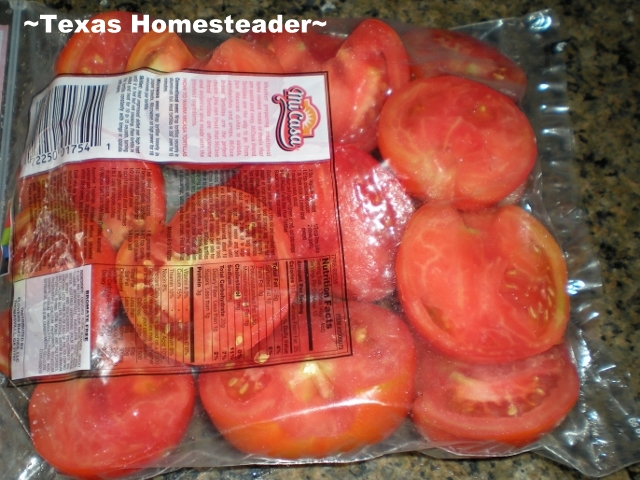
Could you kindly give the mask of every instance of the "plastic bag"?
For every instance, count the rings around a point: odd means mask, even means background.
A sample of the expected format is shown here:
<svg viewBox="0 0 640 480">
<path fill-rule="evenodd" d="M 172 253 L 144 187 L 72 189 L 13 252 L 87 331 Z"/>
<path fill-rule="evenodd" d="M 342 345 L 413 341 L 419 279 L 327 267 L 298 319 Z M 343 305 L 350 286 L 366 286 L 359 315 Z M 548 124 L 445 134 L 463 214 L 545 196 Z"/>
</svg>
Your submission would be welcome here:
<svg viewBox="0 0 640 480">
<path fill-rule="evenodd" d="M 572 314 L 567 339 L 577 364 L 581 382 L 581 395 L 577 405 L 559 427 L 534 444 L 508 450 L 486 444 L 471 456 L 505 455 L 531 450 L 564 463 L 590 475 L 602 475 L 637 461 L 638 442 L 637 421 L 633 401 L 606 351 L 592 335 L 594 319 L 598 317 L 597 300 L 600 279 L 597 262 L 589 248 L 586 233 L 576 201 L 570 169 L 572 139 L 566 111 L 566 97 L 563 68 L 560 56 L 563 45 L 558 32 L 558 19 L 547 10 L 519 19 L 484 23 L 460 29 L 498 47 L 526 70 L 529 87 L 521 105 L 535 128 L 538 145 L 538 163 L 519 204 L 544 218 L 562 246 L 568 262 Z M 12 109 L 5 109 L 5 125 L 2 148 L 11 162 L 2 164 L 7 178 L 4 197 L 5 205 L 16 189 L 15 179 L 25 140 L 28 121 L 28 106 L 35 94 L 43 89 L 50 80 L 49 76 L 39 75 L 43 70 L 52 71 L 52 64 L 66 40 L 60 35 L 44 35 L 21 27 L 23 20 L 38 18 L 46 9 L 32 4 L 19 5 L 13 12 L 7 69 L 5 105 L 17 105 Z M 198 467 L 266 463 L 279 463 L 283 460 L 240 454 L 228 445 L 211 426 L 201 405 L 197 405 L 187 432 L 179 447 L 150 466 L 158 468 L 131 473 L 132 477 L 150 476 L 161 470 L 190 466 Z M 0 412 L 3 424 L 1 444 L 11 446 L 1 450 L 8 474 L 17 477 L 37 469 L 44 479 L 54 471 L 33 454 L 28 433 L 27 407 L 33 386 L 2 389 L 5 405 Z M 439 445 L 442 449 L 431 449 L 412 428 L 409 421 L 405 421 L 401 428 L 389 438 L 351 455 L 339 455 L 308 461 L 339 462 L 361 460 L 398 451 L 424 451 L 430 455 L 441 457 L 456 456 L 447 452 L 447 445 Z M 330 26 L 337 32 L 350 30 L 356 21 Z M 11 305 L 11 288 L 7 285 L 2 291 L 5 306 Z M 395 25 L 400 33 L 407 27 Z M 178 173 L 178 191 L 182 181 Z"/>
</svg>

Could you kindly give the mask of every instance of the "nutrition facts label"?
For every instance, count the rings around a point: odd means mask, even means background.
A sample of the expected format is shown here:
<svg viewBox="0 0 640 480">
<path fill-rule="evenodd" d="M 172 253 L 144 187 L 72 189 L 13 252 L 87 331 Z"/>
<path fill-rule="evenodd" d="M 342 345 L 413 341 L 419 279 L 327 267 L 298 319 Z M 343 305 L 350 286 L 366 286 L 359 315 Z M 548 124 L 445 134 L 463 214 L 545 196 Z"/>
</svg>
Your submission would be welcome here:
<svg viewBox="0 0 640 480">
<path fill-rule="evenodd" d="M 132 267 L 119 269 L 119 282 L 125 291 L 135 292 L 135 295 L 121 297 L 126 311 L 135 311 L 137 315 L 129 317 L 143 344 L 149 346 L 163 358 L 166 365 L 176 362 L 205 366 L 216 370 L 232 362 L 236 366 L 250 366 L 276 359 L 282 361 L 329 357 L 349 353 L 349 346 L 344 333 L 346 317 L 345 304 L 334 301 L 340 295 L 336 258 L 325 258 L 271 262 L 233 262 L 191 267 L 152 268 Z M 151 295 L 144 289 L 126 288 L 138 279 L 160 294 Z M 158 321 L 161 317 L 153 312 L 166 312 L 165 322 Z"/>
</svg>

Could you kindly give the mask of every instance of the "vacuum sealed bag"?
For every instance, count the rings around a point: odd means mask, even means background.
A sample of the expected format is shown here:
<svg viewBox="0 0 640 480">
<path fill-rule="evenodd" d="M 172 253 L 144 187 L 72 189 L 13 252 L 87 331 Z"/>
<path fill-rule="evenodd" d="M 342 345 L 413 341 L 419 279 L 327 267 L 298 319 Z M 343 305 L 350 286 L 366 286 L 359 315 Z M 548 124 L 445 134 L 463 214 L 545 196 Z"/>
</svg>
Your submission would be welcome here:
<svg viewBox="0 0 640 480">
<path fill-rule="evenodd" d="M 283 20 L 236 22 L 241 35 L 225 35 L 222 20 L 173 21 L 116 11 L 80 19 L 25 2 L 10 2 L 2 11 L 0 53 L 5 54 L 0 182 L 5 225 L 0 325 L 0 369 L 4 375 L 0 411 L 0 458 L 8 477 L 143 478 L 184 467 L 353 462 L 411 450 L 442 458 L 506 456 L 530 450 L 597 477 L 640 460 L 640 414 L 614 360 L 595 334 L 601 281 L 598 263 L 590 247 L 571 172 L 572 150 L 559 20 L 551 11 L 446 30 L 369 19 L 335 20 L 322 27 Z"/>
</svg>

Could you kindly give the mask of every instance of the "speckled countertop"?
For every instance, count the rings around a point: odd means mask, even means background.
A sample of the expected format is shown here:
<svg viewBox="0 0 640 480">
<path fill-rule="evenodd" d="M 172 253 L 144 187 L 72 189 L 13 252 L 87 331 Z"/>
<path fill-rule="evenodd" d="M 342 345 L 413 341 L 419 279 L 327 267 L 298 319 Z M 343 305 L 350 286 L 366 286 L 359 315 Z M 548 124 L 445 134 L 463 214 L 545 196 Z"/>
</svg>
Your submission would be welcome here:
<svg viewBox="0 0 640 480">
<path fill-rule="evenodd" d="M 447 27 L 506 17 L 519 16 L 541 9 L 553 8 L 562 20 L 567 45 L 566 52 L 570 114 L 575 132 L 575 151 L 576 177 L 592 240 L 603 270 L 604 292 L 599 327 L 602 340 L 615 352 L 623 370 L 640 373 L 640 134 L 640 66 L 637 62 L 640 57 L 640 5 L 632 0 L 549 0 L 514 0 L 503 6 L 487 0 L 429 0 L 413 1 L 355 0 L 302 0 L 270 2 L 266 0 L 195 0 L 191 1 L 169 0 L 54 0 L 43 2 L 53 8 L 83 12 L 117 9 L 135 10 L 168 18 L 209 18 L 230 15 L 237 18 L 266 18 L 276 14 L 302 18 L 367 16 L 395 19 L 419 25 Z M 451 461 L 435 460 L 420 454 L 397 454 L 360 463 L 332 466 L 230 468 L 180 471 L 157 479 L 345 479 L 366 478 L 379 479 L 406 478 L 583 478 L 579 473 L 534 454 L 525 454 L 510 458 L 474 461 Z M 640 465 L 634 465 L 611 475 L 610 479 L 640 479 Z M 631 387 L 639 400 L 640 377 L 631 374 Z"/>
</svg>

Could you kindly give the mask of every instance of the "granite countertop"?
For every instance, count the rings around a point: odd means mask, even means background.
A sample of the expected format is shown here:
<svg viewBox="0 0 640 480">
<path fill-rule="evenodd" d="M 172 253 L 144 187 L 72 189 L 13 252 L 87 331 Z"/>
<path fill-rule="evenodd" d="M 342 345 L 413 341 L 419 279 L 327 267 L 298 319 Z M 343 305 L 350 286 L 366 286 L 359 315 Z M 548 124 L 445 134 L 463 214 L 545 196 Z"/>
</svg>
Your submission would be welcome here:
<svg viewBox="0 0 640 480">
<path fill-rule="evenodd" d="M 516 16 L 547 8 L 553 8 L 563 23 L 567 44 L 566 53 L 570 115 L 575 132 L 575 152 L 576 178 L 592 241 L 602 266 L 604 291 L 599 327 L 601 338 L 614 352 L 623 371 L 640 372 L 640 136 L 637 131 L 640 120 L 640 52 L 638 23 L 640 12 L 632 0 L 610 0 L 602 3 L 591 0 L 515 0 L 504 6 L 485 0 L 428 0 L 413 1 L 355 0 L 299 0 L 270 2 L 266 0 L 196 0 L 189 2 L 174 0 L 95 0 L 46 0 L 45 5 L 65 11 L 91 12 L 115 9 L 135 10 L 168 18 L 209 18 L 230 15 L 236 18 L 268 18 L 279 13 L 293 18 L 332 17 L 377 17 L 445 28 L 487 20 Z M 186 470 L 162 476 L 157 479 L 227 479 L 414 478 L 582 478 L 582 474 L 534 454 L 523 454 L 511 458 L 471 461 L 451 461 L 437 460 L 417 454 L 398 454 L 355 464 L 293 467 L 259 467 Z M 640 477 L 640 465 L 634 465 L 605 478 L 619 480 Z M 630 380 L 636 400 L 640 401 L 640 377 L 632 376 Z"/>
</svg>

